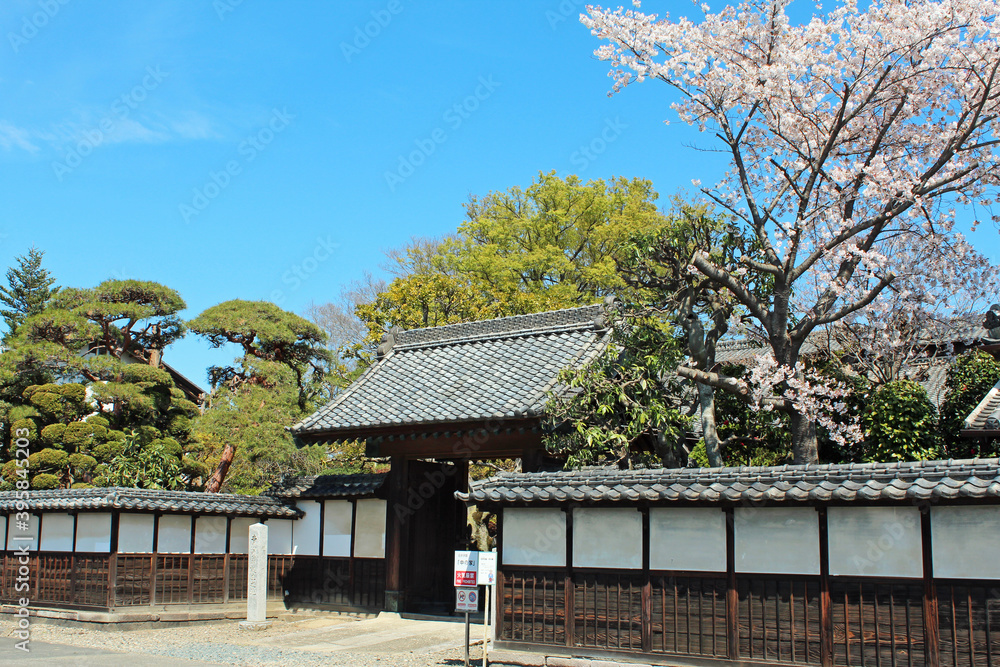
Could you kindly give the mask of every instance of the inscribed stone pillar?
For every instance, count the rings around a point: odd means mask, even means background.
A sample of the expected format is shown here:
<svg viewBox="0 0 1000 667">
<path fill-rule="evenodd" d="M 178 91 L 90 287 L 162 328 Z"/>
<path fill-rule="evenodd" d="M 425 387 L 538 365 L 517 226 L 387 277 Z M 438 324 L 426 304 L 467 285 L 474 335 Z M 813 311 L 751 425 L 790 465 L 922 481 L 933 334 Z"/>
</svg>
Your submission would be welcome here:
<svg viewBox="0 0 1000 667">
<path fill-rule="evenodd" d="M 267 552 L 268 530 L 266 525 L 258 523 L 249 526 L 248 558 L 247 621 L 241 623 L 241 627 L 253 629 L 265 627 L 269 624 L 266 619 L 267 590 L 267 572 L 268 556 Z"/>
</svg>

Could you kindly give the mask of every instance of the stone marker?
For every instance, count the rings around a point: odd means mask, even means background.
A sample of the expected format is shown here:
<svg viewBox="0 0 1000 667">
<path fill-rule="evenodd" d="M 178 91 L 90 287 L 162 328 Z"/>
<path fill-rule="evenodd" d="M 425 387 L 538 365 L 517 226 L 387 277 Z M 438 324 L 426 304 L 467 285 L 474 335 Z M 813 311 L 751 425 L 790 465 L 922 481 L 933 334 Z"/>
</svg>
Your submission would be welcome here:
<svg viewBox="0 0 1000 667">
<path fill-rule="evenodd" d="M 259 523 L 249 526 L 248 557 L 247 620 L 240 622 L 240 628 L 247 630 L 264 630 L 272 623 L 266 619 L 267 589 L 267 566 L 268 562 L 267 545 L 268 527 L 264 524 Z"/>
</svg>

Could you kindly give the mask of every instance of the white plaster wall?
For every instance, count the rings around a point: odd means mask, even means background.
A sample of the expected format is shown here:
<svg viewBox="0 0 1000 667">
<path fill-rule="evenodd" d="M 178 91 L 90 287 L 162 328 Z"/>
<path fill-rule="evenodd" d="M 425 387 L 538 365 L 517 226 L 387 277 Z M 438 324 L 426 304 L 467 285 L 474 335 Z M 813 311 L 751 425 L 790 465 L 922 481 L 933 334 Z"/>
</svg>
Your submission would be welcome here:
<svg viewBox="0 0 1000 667">
<path fill-rule="evenodd" d="M 656 570 L 723 572 L 727 571 L 726 515 L 722 510 L 715 508 L 650 508 L 650 568 Z"/>
<path fill-rule="evenodd" d="M 10 519 L 11 523 L 8 534 L 7 543 L 7 550 L 15 550 L 24 545 L 27 545 L 29 551 L 38 551 L 39 525 L 39 515 L 29 515 L 27 530 L 22 531 L 18 527 L 15 516 L 11 515 Z M 16 540 L 17 537 L 29 539 Z"/>
<path fill-rule="evenodd" d="M 86 513 L 82 512 L 77 515 L 76 552 L 91 552 L 106 553 L 110 551 L 111 528 L 111 513 Z"/>
<path fill-rule="evenodd" d="M 59 513 L 44 513 L 41 525 L 40 549 L 44 551 L 73 551 L 73 541 L 74 519 L 72 515 Z"/>
<path fill-rule="evenodd" d="M 323 555 L 337 557 L 351 557 L 352 502 L 347 500 L 329 500 L 325 501 L 323 536 Z"/>
<path fill-rule="evenodd" d="M 119 514 L 119 537 L 118 552 L 123 553 L 151 553 L 153 548 L 154 515 L 150 514 Z"/>
<path fill-rule="evenodd" d="M 819 574 L 819 533 L 818 514 L 814 508 L 787 508 L 781 507 L 749 508 L 737 507 L 735 511 L 735 552 L 737 572 L 758 573 Z"/>
<path fill-rule="evenodd" d="M 248 549 L 249 527 L 259 521 L 254 518 L 238 517 L 231 520 L 230 528 L 230 553 L 237 554 L 248 554 Z"/>
<path fill-rule="evenodd" d="M 935 577 L 966 579 L 1000 579 L 1000 507 L 995 506 L 931 507 L 931 543 L 933 558 L 933 573 Z"/>
<path fill-rule="evenodd" d="M 828 512 L 829 563 L 830 575 L 905 577 L 919 578 L 923 575 L 920 518 L 919 510 L 914 507 L 829 507 Z"/>
<path fill-rule="evenodd" d="M 195 553 L 208 554 L 222 554 L 226 552 L 227 527 L 226 516 L 199 516 L 195 522 Z"/>
<path fill-rule="evenodd" d="M 157 548 L 158 553 L 190 553 L 191 543 L 192 517 L 188 515 L 162 515 L 159 519 L 158 527 Z"/>
<path fill-rule="evenodd" d="M 383 558 L 385 554 L 385 538 L 387 501 L 379 499 L 357 500 L 355 527 L 354 556 L 362 558 Z"/>
<path fill-rule="evenodd" d="M 642 569 L 642 515 L 636 508 L 583 508 L 573 510 L 573 565 L 577 567 L 635 569 Z"/>
<path fill-rule="evenodd" d="M 566 517 L 562 510 L 555 508 L 505 508 L 502 515 L 501 558 L 504 565 L 566 566 Z"/>
<path fill-rule="evenodd" d="M 0 541 L 5 541 L 6 540 L 7 516 L 5 515 L 0 515 Z M 6 548 L 6 543 L 3 544 Z"/>
<path fill-rule="evenodd" d="M 269 519 L 266 523 L 268 530 L 268 544 L 267 546 L 268 554 L 274 554 L 279 555 L 292 553 L 292 520 Z"/>
<path fill-rule="evenodd" d="M 306 514 L 293 523 L 292 546 L 293 553 L 299 555 L 319 555 L 319 539 L 322 528 L 320 520 L 320 501 L 297 501 L 296 506 Z"/>
</svg>

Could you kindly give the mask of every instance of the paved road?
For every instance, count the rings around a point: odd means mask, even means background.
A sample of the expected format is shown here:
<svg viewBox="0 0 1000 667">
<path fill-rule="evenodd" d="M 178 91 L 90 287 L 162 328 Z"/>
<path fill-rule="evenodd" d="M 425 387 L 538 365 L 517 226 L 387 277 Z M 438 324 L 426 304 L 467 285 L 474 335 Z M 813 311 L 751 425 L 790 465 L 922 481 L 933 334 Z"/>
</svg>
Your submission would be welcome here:
<svg viewBox="0 0 1000 667">
<path fill-rule="evenodd" d="M 173 657 L 161 657 L 145 654 L 121 653 L 94 648 L 87 648 L 32 641 L 28 653 L 14 647 L 19 640 L 7 638 L 0 638 L 0 662 L 4 665 L 23 665 L 27 666 L 56 665 L 63 667 L 136 667 L 140 664 L 144 667 L 168 667 L 174 665 L 181 667 L 217 667 L 222 664 L 181 659 Z"/>
<path fill-rule="evenodd" d="M 9 635 L 14 625 L 0 618 L 0 665 L 57 665 L 99 667 L 167 666 L 272 665 L 276 664 L 373 666 L 391 663 L 396 667 L 450 664 L 460 654 L 464 639 L 464 623 L 435 620 L 407 620 L 394 615 L 384 614 L 376 618 L 361 621 L 335 617 L 305 618 L 275 622 L 268 630 L 257 632 L 239 631 L 236 622 L 119 631 L 77 626 L 56 626 L 40 622 L 32 627 L 31 651 L 26 653 L 14 648 L 17 640 Z M 482 625 L 472 634 L 474 640 L 482 636 Z"/>
</svg>

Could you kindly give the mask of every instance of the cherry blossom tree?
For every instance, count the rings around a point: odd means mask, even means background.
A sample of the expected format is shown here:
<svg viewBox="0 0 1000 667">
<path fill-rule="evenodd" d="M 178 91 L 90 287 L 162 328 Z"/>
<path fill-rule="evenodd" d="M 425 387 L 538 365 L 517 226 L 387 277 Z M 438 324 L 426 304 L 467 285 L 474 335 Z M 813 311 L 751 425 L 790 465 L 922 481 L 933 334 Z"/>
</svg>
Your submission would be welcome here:
<svg viewBox="0 0 1000 667">
<path fill-rule="evenodd" d="M 766 337 L 772 351 L 753 372 L 754 387 L 703 368 L 681 366 L 680 375 L 790 411 L 795 462 L 817 461 L 815 423 L 830 423 L 846 390 L 810 375 L 798 357 L 804 342 L 815 330 L 852 317 L 878 324 L 889 308 L 919 309 L 959 286 L 981 293 L 991 267 L 953 228 L 958 205 L 999 221 L 988 207 L 997 201 L 1000 153 L 997 115 L 1000 110 L 1000 2 L 996 0 L 877 0 L 862 7 L 850 0 L 804 22 L 792 21 L 786 1 L 754 0 L 713 13 L 703 4 L 700 22 L 645 14 L 638 10 L 590 8 L 580 19 L 605 43 L 595 53 L 611 63 L 614 93 L 633 83 L 657 78 L 677 93 L 672 107 L 683 121 L 711 134 L 729 158 L 730 167 L 714 186 L 701 188 L 706 197 L 738 220 L 751 243 L 731 265 L 721 265 L 704 253 L 693 256 L 691 268 L 731 293 Z M 746 286 L 763 279 L 772 287 L 764 296 Z M 861 436 L 858 428 L 841 429 L 836 435 L 849 440 Z"/>
</svg>

